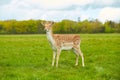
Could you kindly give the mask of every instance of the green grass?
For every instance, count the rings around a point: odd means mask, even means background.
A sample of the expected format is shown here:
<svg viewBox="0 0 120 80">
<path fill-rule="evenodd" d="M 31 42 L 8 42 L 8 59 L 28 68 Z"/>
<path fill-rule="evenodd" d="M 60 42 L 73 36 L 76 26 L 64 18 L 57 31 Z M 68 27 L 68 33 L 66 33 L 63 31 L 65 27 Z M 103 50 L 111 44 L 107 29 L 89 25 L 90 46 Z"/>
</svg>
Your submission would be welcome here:
<svg viewBox="0 0 120 80">
<path fill-rule="evenodd" d="M 120 80 L 120 34 L 81 34 L 82 43 L 81 44 L 81 49 L 84 54 L 85 60 L 85 65 L 84 69 L 81 65 L 81 57 L 79 60 L 79 64 L 78 66 L 74 66 L 75 62 L 75 56 L 72 51 L 62 51 L 59 62 L 59 66 L 58 68 L 54 67 L 51 67 L 52 55 L 52 50 L 47 40 L 45 35 L 0 35 L 0 80 Z"/>
</svg>

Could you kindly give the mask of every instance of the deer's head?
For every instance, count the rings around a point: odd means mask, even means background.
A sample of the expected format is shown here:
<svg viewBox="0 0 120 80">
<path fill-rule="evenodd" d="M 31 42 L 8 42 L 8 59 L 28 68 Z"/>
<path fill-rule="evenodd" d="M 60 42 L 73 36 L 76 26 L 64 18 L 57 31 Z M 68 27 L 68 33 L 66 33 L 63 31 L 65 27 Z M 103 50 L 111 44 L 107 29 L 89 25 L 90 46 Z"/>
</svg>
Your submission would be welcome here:
<svg viewBox="0 0 120 80">
<path fill-rule="evenodd" d="M 48 32 L 48 31 L 52 29 L 52 24 L 53 26 L 54 22 L 47 21 L 49 22 L 40 23 L 44 26 L 44 30 Z"/>
</svg>

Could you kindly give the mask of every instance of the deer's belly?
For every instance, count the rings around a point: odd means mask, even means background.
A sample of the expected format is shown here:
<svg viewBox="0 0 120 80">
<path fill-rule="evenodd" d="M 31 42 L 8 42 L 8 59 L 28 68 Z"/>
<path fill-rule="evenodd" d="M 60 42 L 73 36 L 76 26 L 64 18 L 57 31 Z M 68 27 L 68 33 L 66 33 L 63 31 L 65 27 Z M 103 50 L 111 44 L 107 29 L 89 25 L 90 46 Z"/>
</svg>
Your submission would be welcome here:
<svg viewBox="0 0 120 80">
<path fill-rule="evenodd" d="M 73 48 L 72 46 L 65 46 L 61 47 L 61 50 L 69 50 Z"/>
<path fill-rule="evenodd" d="M 61 50 L 69 50 L 73 48 L 73 43 L 64 43 L 61 48 Z"/>
</svg>

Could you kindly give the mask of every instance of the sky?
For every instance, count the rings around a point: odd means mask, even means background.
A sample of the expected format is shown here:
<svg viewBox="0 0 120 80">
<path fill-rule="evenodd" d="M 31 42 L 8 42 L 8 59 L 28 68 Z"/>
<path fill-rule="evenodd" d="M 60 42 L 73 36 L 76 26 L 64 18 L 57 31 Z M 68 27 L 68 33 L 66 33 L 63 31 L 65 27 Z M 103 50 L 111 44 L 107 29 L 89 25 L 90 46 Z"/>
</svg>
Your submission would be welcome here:
<svg viewBox="0 0 120 80">
<path fill-rule="evenodd" d="M 77 21 L 79 16 L 81 21 L 88 19 L 89 20 L 99 19 L 101 22 L 104 22 L 108 20 L 110 20 L 118 22 L 120 21 L 120 0 L 0 0 L 0 20 L 7 20 L 11 19 L 22 20 L 26 20 L 33 19 L 37 20 L 39 19 L 43 20 L 60 21 L 66 19 Z"/>
</svg>

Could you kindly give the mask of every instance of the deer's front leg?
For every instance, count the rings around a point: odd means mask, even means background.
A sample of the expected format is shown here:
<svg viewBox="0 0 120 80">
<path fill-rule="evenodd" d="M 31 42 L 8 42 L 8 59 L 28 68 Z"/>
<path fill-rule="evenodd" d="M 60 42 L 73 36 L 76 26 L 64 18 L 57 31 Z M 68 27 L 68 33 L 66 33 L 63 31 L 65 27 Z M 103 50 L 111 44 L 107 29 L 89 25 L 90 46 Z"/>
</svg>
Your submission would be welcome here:
<svg viewBox="0 0 120 80">
<path fill-rule="evenodd" d="M 60 53 L 62 51 L 58 50 L 57 50 L 56 62 L 56 67 L 58 67 L 58 64 Z"/>
<path fill-rule="evenodd" d="M 56 51 L 53 51 L 53 57 L 52 62 L 52 66 L 54 66 L 56 55 Z"/>
<path fill-rule="evenodd" d="M 82 66 L 84 67 L 85 66 L 84 63 L 84 58 L 83 54 L 79 48 L 79 53 L 82 59 Z"/>
</svg>

